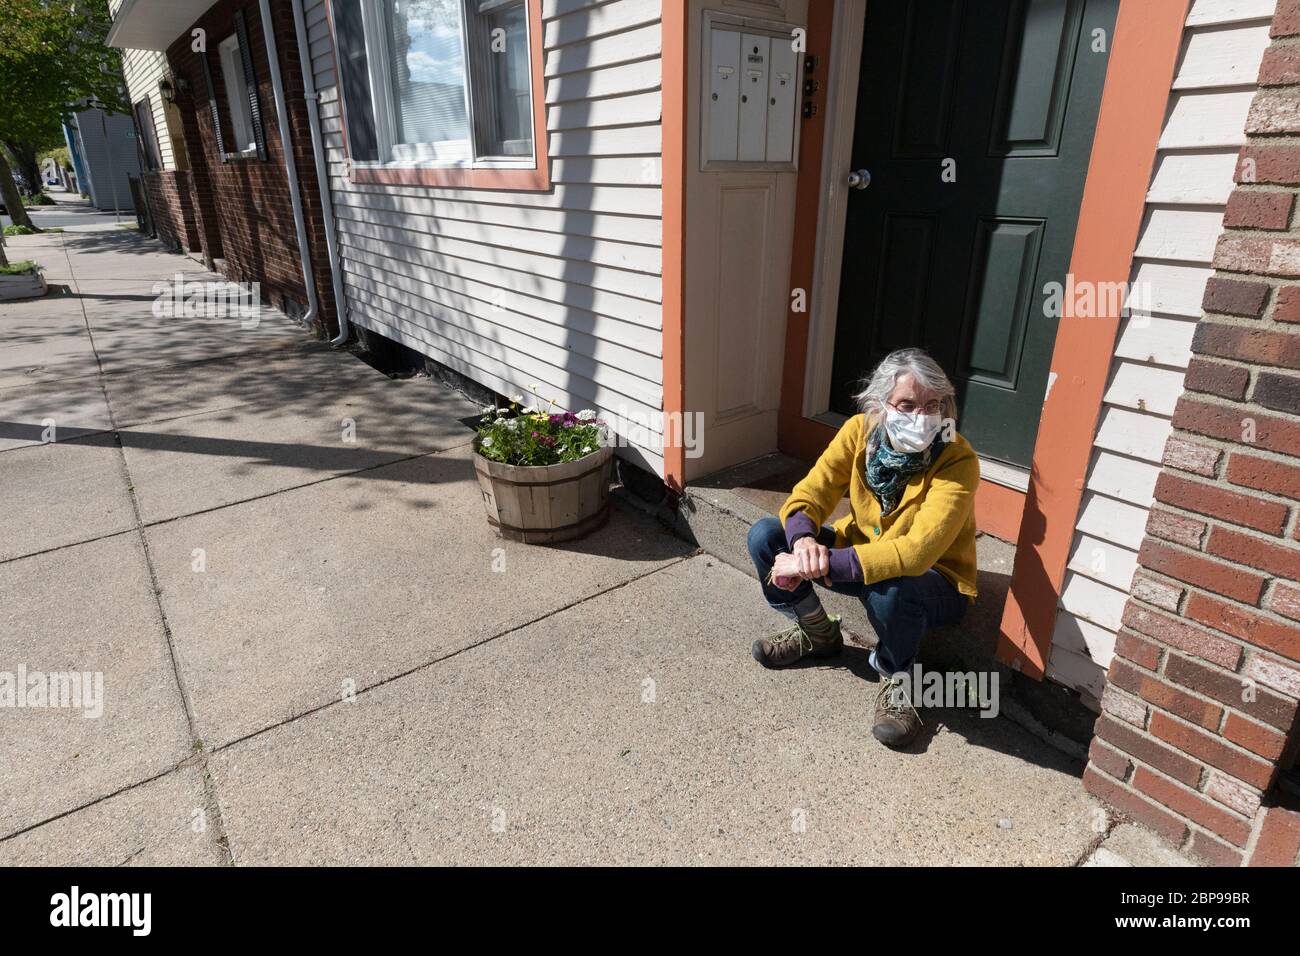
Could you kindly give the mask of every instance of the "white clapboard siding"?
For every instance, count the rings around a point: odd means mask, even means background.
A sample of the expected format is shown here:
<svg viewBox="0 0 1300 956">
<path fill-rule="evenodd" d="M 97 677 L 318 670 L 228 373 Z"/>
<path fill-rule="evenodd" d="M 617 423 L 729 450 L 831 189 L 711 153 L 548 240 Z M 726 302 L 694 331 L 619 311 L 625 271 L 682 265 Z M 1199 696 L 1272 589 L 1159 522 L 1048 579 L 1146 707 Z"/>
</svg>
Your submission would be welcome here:
<svg viewBox="0 0 1300 956">
<path fill-rule="evenodd" d="M 492 246 L 504 252 L 528 253 L 557 260 L 578 259 L 597 267 L 610 267 L 607 273 L 595 268 L 581 272 L 606 277 L 591 279 L 590 284 L 654 298 L 658 297 L 659 284 L 657 272 L 660 259 L 659 250 L 654 247 L 593 239 L 583 236 L 511 228 L 503 225 L 486 226 L 470 221 L 439 219 L 437 235 L 422 231 L 423 223 L 406 215 L 352 206 L 340 211 L 348 214 L 351 232 L 399 244 L 442 251 L 450 255 L 479 246 Z M 539 266 L 549 273 L 576 274 L 562 261 Z"/>
<path fill-rule="evenodd" d="M 557 157 L 580 156 L 632 156 L 659 153 L 662 145 L 661 128 L 657 126 L 636 126 L 632 127 L 594 130 L 577 130 L 554 133 L 550 139 L 551 155 Z"/>
<path fill-rule="evenodd" d="M 1067 572 L 1061 596 L 1061 607 L 1074 616 L 1091 622 L 1112 632 L 1117 631 L 1121 622 L 1123 610 L 1127 600 L 1127 592 L 1105 585 L 1098 581 L 1076 572 Z"/>
<path fill-rule="evenodd" d="M 1186 368 L 1190 359 L 1190 348 L 1196 325 L 1194 320 L 1182 318 L 1170 318 L 1136 313 L 1124 321 L 1115 352 L 1116 357 L 1135 360 L 1149 364 Z"/>
<path fill-rule="evenodd" d="M 1170 113 L 1158 143 L 1161 149 L 1199 148 L 1243 145 L 1245 141 L 1244 125 L 1250 104 L 1255 94 L 1254 89 L 1206 92 L 1190 90 L 1176 92 L 1171 100 Z"/>
<path fill-rule="evenodd" d="M 609 366 L 621 360 L 629 365 L 643 365 L 644 355 L 607 343 L 592 343 L 592 337 L 574 333 L 555 335 L 553 327 L 534 322 L 526 325 L 522 317 L 506 313 L 504 320 L 513 324 L 503 331 L 479 316 L 450 307 L 441 302 L 435 303 L 398 290 L 383 288 L 377 293 L 357 290 L 356 297 L 358 301 L 397 316 L 405 316 L 436 308 L 441 317 L 442 331 L 487 355 L 499 355 L 497 349 L 509 349 L 564 369 L 572 375 L 593 382 L 602 364 Z M 612 408 L 631 400 L 645 407 L 658 402 L 658 391 L 645 380 L 620 368 L 612 372 L 605 368 L 602 378 L 619 397 L 605 399 Z M 570 381 L 565 387 L 571 392 L 575 388 Z"/>
<path fill-rule="evenodd" d="M 594 128 L 656 122 L 660 119 L 662 102 L 658 91 L 588 101 L 584 100 L 547 106 L 547 126 L 550 131 Z M 623 3 L 632 2 L 636 0 L 616 0 Z"/>
<path fill-rule="evenodd" d="M 159 82 L 167 72 L 166 55 L 160 51 L 140 50 L 123 50 L 122 55 L 124 75 L 134 118 L 134 105 L 149 96 L 154 122 L 154 132 L 161 158 L 163 169 L 175 169 L 174 153 L 166 122 L 163 101 L 158 88 Z"/>
<path fill-rule="evenodd" d="M 571 283 L 535 276 L 528 273 L 503 270 L 481 262 L 447 261 L 435 255 L 421 253 L 414 256 L 398 247 L 344 235 L 340 241 L 349 246 L 348 261 L 403 276 L 417 275 L 423 278 L 435 278 L 455 288 L 444 276 L 455 275 L 463 280 L 497 290 L 488 297 L 493 302 L 497 294 L 531 296 L 539 300 L 538 314 L 558 308 L 564 313 L 579 314 L 588 312 L 621 320 L 631 325 L 641 326 L 661 337 L 658 321 L 660 313 L 658 303 L 606 292 L 587 286 L 576 286 Z"/>
<path fill-rule="evenodd" d="M 549 340 L 567 341 L 569 333 L 595 337 L 594 347 L 626 348 L 659 362 L 662 357 L 662 335 L 659 329 L 611 318 L 592 311 L 546 300 L 526 291 L 507 289 L 496 283 L 477 281 L 467 276 L 433 270 L 422 271 L 416 276 L 399 273 L 380 256 L 359 252 L 354 259 L 382 288 L 409 293 L 422 299 L 478 315 L 486 308 L 491 321 L 497 321 L 500 311 L 510 311 L 510 324 L 534 329 L 537 336 Z M 645 358 L 625 356 L 623 360 L 639 366 Z M 646 370 L 638 373 L 652 382 L 656 376 Z"/>
<path fill-rule="evenodd" d="M 616 34 L 658 23 L 661 9 L 658 0 L 617 0 L 598 6 L 588 0 L 569 2 L 562 0 L 549 0 L 543 4 L 543 34 L 545 50 Z"/>
<path fill-rule="evenodd" d="M 1113 543 L 1082 534 L 1077 537 L 1067 566 L 1071 569 L 1124 592 L 1130 588 L 1136 567 L 1136 553 Z"/>
<path fill-rule="evenodd" d="M 1079 531 L 1124 547 L 1135 552 L 1139 549 L 1143 538 L 1148 509 L 1089 491 L 1085 493 L 1076 527 Z"/>
<path fill-rule="evenodd" d="M 1185 316 L 1192 318 L 1199 318 L 1205 285 L 1213 271 L 1208 265 L 1138 259 L 1132 281 L 1135 287 L 1135 301 L 1139 302 L 1143 311 Z"/>
<path fill-rule="evenodd" d="M 622 453 L 662 474 L 662 42 L 659 0 L 544 0 L 542 8 L 546 147 L 553 187 L 541 193 L 352 183 L 341 116 L 333 42 L 323 0 L 308 0 L 305 11 L 339 241 L 349 319 L 358 325 L 389 336 L 505 395 L 526 394 L 530 386 L 569 409 L 594 408 L 634 443 Z"/>
<path fill-rule="evenodd" d="M 564 210 L 456 201 L 444 198 L 423 196 L 413 197 L 381 193 L 342 193 L 336 205 L 340 215 L 352 215 L 353 219 L 371 213 L 386 213 L 404 217 L 424 217 L 478 224 L 485 229 L 500 227 L 563 235 L 576 232 L 594 239 L 604 239 L 658 247 L 662 239 L 661 221 L 656 218 L 644 218 Z"/>
<path fill-rule="evenodd" d="M 1276 4 L 1276 0 L 1193 0 L 1186 22 L 1188 27 L 1213 26 L 1255 20 L 1267 20 L 1272 17 Z"/>
<path fill-rule="evenodd" d="M 411 229 L 398 229 L 340 218 L 339 225 L 345 236 L 368 240 L 392 247 L 396 256 L 433 267 L 449 258 L 487 262 L 499 268 L 517 270 L 566 282 L 653 301 L 661 301 L 661 284 L 658 276 L 619 268 L 608 268 L 584 259 L 570 259 L 555 253 L 538 253 L 462 240 L 423 231 L 416 222 Z M 592 243 L 575 240 L 574 249 L 591 248 Z"/>
<path fill-rule="evenodd" d="M 574 372 L 595 378 L 602 363 L 613 369 L 602 376 L 623 393 L 642 402 L 658 402 L 659 387 L 655 383 L 662 360 L 659 356 L 612 342 L 578 328 L 579 323 L 557 324 L 515 310 L 533 300 L 504 297 L 497 302 L 487 302 L 426 284 L 429 296 L 394 285 L 384 284 L 376 280 L 377 293 L 406 310 L 437 311 L 445 323 L 460 326 L 470 333 L 486 336 L 498 334 L 521 349 L 532 349 L 535 341 L 540 348 L 545 343 L 567 353 Z M 506 332 L 500 333 L 497 325 L 508 324 Z"/>
<path fill-rule="evenodd" d="M 532 392 L 543 400 L 553 400 L 565 407 L 594 407 L 611 413 L 630 414 L 643 419 L 648 426 L 656 409 L 648 403 L 639 403 L 623 393 L 594 382 L 581 373 L 589 369 L 572 362 L 562 349 L 543 347 L 538 343 L 515 336 L 508 342 L 482 337 L 462 328 L 455 336 L 433 334 L 421 323 L 412 320 L 410 310 L 366 292 L 355 291 L 351 293 L 365 307 L 367 316 L 397 332 L 395 338 L 416 348 L 420 344 L 446 350 L 446 354 L 458 355 L 476 368 L 489 371 L 505 368 L 518 370 L 527 381 L 524 385 L 502 390 L 506 394 L 513 392 L 523 395 L 526 402 L 533 402 Z M 575 400 L 589 395 L 591 399 Z"/>
<path fill-rule="evenodd" d="M 657 57 L 661 54 L 662 34 L 658 22 L 652 22 L 646 26 L 573 44 L 546 52 L 544 73 L 547 78 L 635 60 L 646 57 Z"/>
<path fill-rule="evenodd" d="M 662 209 L 660 189 L 640 186 L 618 186 L 558 185 L 548 192 L 535 192 L 514 194 L 503 191 L 479 191 L 464 189 L 431 189 L 409 186 L 393 187 L 350 183 L 346 177 L 346 165 L 341 162 L 331 164 L 331 188 L 338 196 L 336 204 L 368 205 L 373 197 L 390 197 L 460 201 L 480 204 L 495 214 L 499 206 L 509 209 L 556 209 L 579 214 L 605 213 L 626 217 L 659 217 Z"/>
<path fill-rule="evenodd" d="M 608 66 L 592 70 L 564 74 L 545 81 L 545 99 L 548 104 L 591 99 L 598 97 L 620 95 L 657 89 L 661 82 L 660 60 L 656 58 L 617 66 Z"/>
<path fill-rule="evenodd" d="M 1046 672 L 1048 679 L 1075 689 L 1080 693 L 1082 702 L 1086 704 L 1095 712 L 1100 713 L 1100 700 L 1105 688 L 1106 670 L 1089 657 L 1054 646 L 1050 655 Z"/>
<path fill-rule="evenodd" d="M 1104 407 L 1098 433 L 1094 441 L 1094 446 L 1155 463 L 1161 462 L 1164 445 L 1172 428 L 1169 420 L 1152 414 L 1137 413 L 1114 407 Z"/>
<path fill-rule="evenodd" d="M 1233 29 L 1209 29 L 1190 31 L 1181 55 L 1173 87 L 1177 90 L 1237 86 L 1253 86 L 1257 79 L 1256 74 L 1263 52 L 1270 43 L 1268 22 L 1261 22 L 1257 24 Z"/>
<path fill-rule="evenodd" d="M 1079 655 L 1090 660 L 1104 668 L 1108 665 L 1113 656 L 1116 637 L 1114 632 L 1098 626 L 1084 619 L 1061 613 L 1057 620 L 1053 637 L 1053 651 L 1058 649 Z"/>
<path fill-rule="evenodd" d="M 603 364 L 611 369 L 602 377 L 628 397 L 644 403 L 657 402 L 656 379 L 661 366 L 660 357 L 600 338 L 569 325 L 558 325 L 515 310 L 513 306 L 525 304 L 527 300 L 506 298 L 500 304 L 482 301 L 434 287 L 430 297 L 382 282 L 382 277 L 373 284 L 377 294 L 403 311 L 438 312 L 445 324 L 460 328 L 468 334 L 486 337 L 494 335 L 515 347 L 569 361 L 573 371 L 594 379 Z"/>
<path fill-rule="evenodd" d="M 324 3 L 317 3 L 313 5 L 307 5 L 305 11 L 305 21 L 308 27 L 310 53 L 312 60 L 313 74 L 319 87 L 332 86 L 336 84 L 334 52 L 327 11 Z"/>
<path fill-rule="evenodd" d="M 1148 205 L 1131 268 L 1134 310 L 1121 329 L 1094 443 L 1095 451 L 1079 513 L 1048 666 L 1048 676 L 1094 699 L 1100 697 L 1141 542 L 1175 405 L 1182 392 L 1183 378 L 1226 202 L 1232 190 L 1238 146 L 1245 142 L 1244 127 L 1267 37 L 1275 0 L 1193 0 L 1147 196 Z"/>
<path fill-rule="evenodd" d="M 1162 153 L 1157 156 L 1155 172 L 1146 198 L 1149 203 L 1208 205 L 1224 206 L 1233 187 L 1233 176 L 1239 152 L 1233 147 L 1211 150 L 1194 150 Z"/>
<path fill-rule="evenodd" d="M 1093 463 L 1086 486 L 1093 491 L 1145 508 L 1151 506 L 1155 484 L 1159 473 L 1159 466 L 1106 451 L 1098 451 Z"/>
<path fill-rule="evenodd" d="M 1153 412 L 1160 415 L 1171 416 L 1178 398 L 1182 394 L 1183 374 L 1180 370 L 1165 369 L 1129 361 L 1120 361 L 1112 371 L 1112 379 L 1103 400 L 1110 405 L 1143 412 Z"/>
<path fill-rule="evenodd" d="M 629 182 L 649 186 L 661 186 L 661 164 L 658 157 L 556 157 L 551 160 L 552 180 L 559 184 L 571 183 L 617 185 Z"/>
<path fill-rule="evenodd" d="M 1135 254 L 1141 258 L 1181 260 L 1208 264 L 1212 260 L 1216 242 L 1223 226 L 1223 213 L 1221 208 L 1207 208 L 1167 207 L 1149 206 L 1147 216 Z"/>
</svg>

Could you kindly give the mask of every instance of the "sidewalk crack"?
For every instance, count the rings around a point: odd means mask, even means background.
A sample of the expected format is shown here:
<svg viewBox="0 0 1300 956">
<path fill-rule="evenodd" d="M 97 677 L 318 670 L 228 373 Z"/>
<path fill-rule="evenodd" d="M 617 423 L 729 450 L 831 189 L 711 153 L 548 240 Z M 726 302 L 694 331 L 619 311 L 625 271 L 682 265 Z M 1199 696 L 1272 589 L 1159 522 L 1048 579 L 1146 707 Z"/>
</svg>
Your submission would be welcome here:
<svg viewBox="0 0 1300 956">
<path fill-rule="evenodd" d="M 187 726 L 189 739 L 195 743 L 202 782 L 204 807 L 215 844 L 227 865 L 233 864 L 215 785 L 208 766 L 207 752 L 203 749 L 197 735 L 192 700 L 182 676 L 171 626 L 161 599 L 162 589 L 143 520 L 137 493 L 125 453 L 113 404 L 107 385 L 102 358 L 97 347 L 66 239 L 61 236 L 61 246 L 68 264 L 70 282 L 79 297 L 81 312 L 98 370 L 97 381 L 104 399 L 113 440 L 131 504 L 134 527 L 142 549 L 158 618 L 163 630 L 173 674 Z"/>
<path fill-rule="evenodd" d="M 356 698 L 397 681 L 433 667 L 553 617 L 586 602 L 597 599 L 674 567 L 699 556 L 701 552 L 697 550 L 666 561 L 663 565 L 578 598 L 565 605 L 414 666 L 356 690 Z M 277 729 L 330 708 L 344 705 L 342 701 L 333 699 L 255 730 L 212 748 L 211 753 L 218 753 Z"/>
</svg>

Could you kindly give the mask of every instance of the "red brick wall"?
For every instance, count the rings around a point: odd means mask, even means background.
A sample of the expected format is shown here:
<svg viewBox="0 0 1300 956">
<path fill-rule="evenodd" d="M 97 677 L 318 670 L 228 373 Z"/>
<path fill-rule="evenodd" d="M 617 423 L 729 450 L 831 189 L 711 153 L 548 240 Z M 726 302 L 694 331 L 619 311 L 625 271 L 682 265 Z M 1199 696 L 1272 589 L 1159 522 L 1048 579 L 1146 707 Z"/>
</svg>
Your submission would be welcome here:
<svg viewBox="0 0 1300 956">
<path fill-rule="evenodd" d="M 194 207 L 189 173 L 184 171 L 162 170 L 142 172 L 142 179 L 155 228 L 161 241 L 173 248 L 189 251 L 201 251 L 200 233 Z"/>
<path fill-rule="evenodd" d="M 208 90 L 199 54 L 192 50 L 188 29 L 166 52 L 172 72 L 188 81 L 192 90 L 182 105 L 186 143 L 191 160 L 196 224 L 206 256 L 224 261 L 223 270 L 231 280 L 261 283 L 263 298 L 281 309 L 301 316 L 307 303 L 281 139 L 259 5 L 247 0 L 222 0 L 192 26 L 207 30 L 207 58 L 218 102 L 224 136 L 229 140 L 232 127 L 217 50 L 220 42 L 235 32 L 234 13 L 244 9 L 259 94 L 268 158 L 234 158 L 222 162 L 208 104 Z M 296 166 L 317 292 L 322 308 L 321 323 L 331 334 L 337 329 L 319 197 L 291 4 L 286 0 L 274 0 L 271 4 Z"/>
<path fill-rule="evenodd" d="M 1300 372 L 1300 228 L 1295 209 L 1300 174 L 1300 68 L 1300 0 L 1281 0 L 1273 24 L 1273 43 L 1263 60 L 1259 89 L 1248 116 L 1247 134 L 1204 300 L 1183 395 L 1177 405 L 1143 545 L 1084 779 L 1088 790 L 1207 862 L 1219 865 L 1295 865 L 1300 847 L 1300 818 L 1272 785 L 1294 758 L 1300 679 Z"/>
</svg>

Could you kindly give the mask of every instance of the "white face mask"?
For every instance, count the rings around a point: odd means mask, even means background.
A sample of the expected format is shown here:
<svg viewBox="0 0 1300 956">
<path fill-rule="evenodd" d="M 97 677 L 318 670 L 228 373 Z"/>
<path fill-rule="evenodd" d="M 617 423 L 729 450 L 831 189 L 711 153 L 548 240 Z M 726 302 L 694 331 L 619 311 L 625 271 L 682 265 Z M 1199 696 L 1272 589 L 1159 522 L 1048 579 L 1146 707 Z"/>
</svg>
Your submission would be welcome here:
<svg viewBox="0 0 1300 956">
<path fill-rule="evenodd" d="M 923 413 L 908 415 L 887 407 L 884 423 L 886 434 L 895 451 L 906 453 L 918 453 L 928 448 L 942 427 L 943 420 L 941 415 L 927 415 Z"/>
</svg>

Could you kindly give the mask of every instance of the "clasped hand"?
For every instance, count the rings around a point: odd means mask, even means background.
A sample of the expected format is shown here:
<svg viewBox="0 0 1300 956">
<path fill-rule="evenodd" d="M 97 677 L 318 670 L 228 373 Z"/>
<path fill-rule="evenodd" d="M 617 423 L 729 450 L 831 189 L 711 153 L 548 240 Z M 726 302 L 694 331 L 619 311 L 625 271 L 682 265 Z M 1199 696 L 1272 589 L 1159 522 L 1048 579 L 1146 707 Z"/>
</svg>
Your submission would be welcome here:
<svg viewBox="0 0 1300 956">
<path fill-rule="evenodd" d="M 796 541 L 792 553 L 783 552 L 776 555 L 772 570 L 772 583 L 783 590 L 794 591 L 803 580 L 816 580 L 830 587 L 830 549 L 821 544 L 812 536 L 806 536 Z"/>
</svg>

